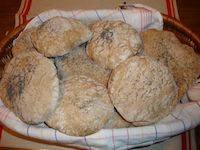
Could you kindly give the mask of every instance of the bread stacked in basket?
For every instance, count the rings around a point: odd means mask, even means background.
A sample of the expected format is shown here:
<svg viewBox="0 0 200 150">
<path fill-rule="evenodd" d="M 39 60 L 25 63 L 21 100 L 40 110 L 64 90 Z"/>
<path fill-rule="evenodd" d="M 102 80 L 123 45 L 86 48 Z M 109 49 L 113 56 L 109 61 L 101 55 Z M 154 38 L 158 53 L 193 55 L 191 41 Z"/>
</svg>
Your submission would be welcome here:
<svg viewBox="0 0 200 150">
<path fill-rule="evenodd" d="M 13 58 L 5 67 L 4 73 L 0 83 L 1 90 L 0 97 L 5 105 L 18 117 L 27 124 L 38 124 L 44 122 L 50 127 L 58 130 L 68 135 L 77 136 L 83 136 L 92 134 L 104 128 L 123 128 L 135 126 L 141 126 L 153 124 L 166 116 L 173 110 L 187 90 L 190 87 L 200 74 L 200 58 L 191 47 L 183 44 L 179 41 L 173 33 L 166 31 L 160 31 L 152 29 L 139 33 L 130 25 L 121 21 L 115 21 L 103 20 L 94 22 L 88 27 L 80 21 L 72 18 L 56 17 L 48 20 L 38 27 L 31 28 L 26 30 L 21 33 L 12 49 Z"/>
</svg>

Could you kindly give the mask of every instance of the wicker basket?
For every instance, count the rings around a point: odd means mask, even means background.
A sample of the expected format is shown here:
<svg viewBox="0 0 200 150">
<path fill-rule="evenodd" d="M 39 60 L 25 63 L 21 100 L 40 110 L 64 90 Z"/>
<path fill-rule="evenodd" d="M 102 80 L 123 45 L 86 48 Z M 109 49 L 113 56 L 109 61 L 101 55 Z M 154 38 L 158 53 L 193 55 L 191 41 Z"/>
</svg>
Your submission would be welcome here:
<svg viewBox="0 0 200 150">
<path fill-rule="evenodd" d="M 12 59 L 12 55 L 11 51 L 13 44 L 13 40 L 17 38 L 17 37 L 20 33 L 25 28 L 26 24 L 24 24 L 16 28 L 10 33 L 1 41 L 0 42 L 0 80 L 2 76 L 2 72 L 7 61 L 8 62 L 10 59 L 11 57 Z"/>
<path fill-rule="evenodd" d="M 200 54 L 200 38 L 189 29 L 177 20 L 169 17 L 163 14 L 164 24 L 164 30 L 168 30 L 174 32 L 181 41 L 182 42 L 189 45 L 194 48 L 195 51 Z M 5 39 L 0 42 L 0 79 L 1 77 L 1 72 L 3 69 L 5 65 L 12 57 L 11 48 L 12 50 L 13 41 L 25 27 L 26 25 L 27 24 L 23 24 L 11 32 Z M 28 130 L 30 126 L 27 129 L 27 136 L 28 134 Z M 164 140 L 165 139 L 160 139 L 160 141 Z M 53 133 L 57 133 L 56 131 L 54 132 L 53 130 Z M 147 142 L 146 145 L 149 145 Z M 40 130 L 40 128 L 37 129 Z M 37 138 L 40 139 L 40 137 Z M 157 130 L 156 131 L 157 133 Z"/>
<path fill-rule="evenodd" d="M 171 31 L 176 34 L 176 35 L 182 43 L 184 43 L 192 47 L 195 51 L 196 52 L 199 54 L 200 54 L 200 37 L 199 37 L 193 32 L 179 21 L 176 19 L 163 14 L 162 14 L 164 21 L 164 30 L 168 30 Z"/>
</svg>

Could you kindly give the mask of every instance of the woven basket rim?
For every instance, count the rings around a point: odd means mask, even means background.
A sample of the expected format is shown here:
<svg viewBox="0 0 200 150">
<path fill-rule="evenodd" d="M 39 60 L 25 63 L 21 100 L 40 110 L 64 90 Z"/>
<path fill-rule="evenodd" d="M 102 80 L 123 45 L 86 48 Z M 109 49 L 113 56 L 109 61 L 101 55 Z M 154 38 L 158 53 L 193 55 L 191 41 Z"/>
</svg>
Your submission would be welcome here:
<svg viewBox="0 0 200 150">
<path fill-rule="evenodd" d="M 11 40 L 13 39 L 14 40 L 16 35 L 17 35 L 25 28 L 28 23 L 29 22 L 25 23 L 21 25 L 20 25 L 12 30 L 10 33 L 1 40 L 0 41 L 0 53 L 1 51 L 4 46 L 5 45 Z"/>
<path fill-rule="evenodd" d="M 181 32 L 183 32 L 191 37 L 192 37 L 192 38 L 198 45 L 200 48 L 200 35 L 196 33 L 193 31 L 192 30 L 192 29 L 179 20 L 175 18 L 169 16 L 165 14 L 161 13 L 161 16 L 162 14 L 164 24 L 171 24 L 175 26 L 181 30 L 183 31 Z"/>
</svg>

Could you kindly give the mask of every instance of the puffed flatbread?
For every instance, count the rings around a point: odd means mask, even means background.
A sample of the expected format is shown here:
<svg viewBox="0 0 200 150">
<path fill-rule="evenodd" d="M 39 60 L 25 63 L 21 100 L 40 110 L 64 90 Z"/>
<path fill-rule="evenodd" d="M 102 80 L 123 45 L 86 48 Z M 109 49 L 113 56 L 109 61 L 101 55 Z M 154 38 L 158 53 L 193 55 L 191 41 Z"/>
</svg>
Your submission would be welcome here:
<svg viewBox="0 0 200 150">
<path fill-rule="evenodd" d="M 61 85 L 60 85 L 62 93 L 59 105 L 56 110 L 49 118 L 46 122 L 49 126 L 59 130 L 59 131 L 64 133 L 68 135 L 79 136 L 83 136 L 91 134 L 96 132 L 102 128 L 106 123 L 113 113 L 114 109 L 113 105 L 112 105 L 105 86 L 97 82 L 96 81 L 85 76 L 74 75 L 70 77 L 65 80 L 61 81 Z"/>
<path fill-rule="evenodd" d="M 178 99 L 182 99 L 180 98 L 185 94 L 187 90 L 197 79 L 197 78 L 200 74 L 200 56 L 197 55 L 192 48 L 187 45 L 182 44 L 175 35 L 174 33 L 167 31 L 160 31 L 153 29 L 151 29 L 141 33 L 144 45 L 144 55 L 152 57 L 156 59 L 162 63 L 169 68 L 169 69 L 173 75 L 177 85 L 178 85 L 179 89 L 179 94 Z"/>
<path fill-rule="evenodd" d="M 165 116 L 168 115 L 178 102 L 177 97 L 177 87 L 173 77 L 169 71 L 167 67 L 155 60 L 149 57 L 145 56 L 137 57 L 139 56 L 134 56 L 121 63 L 118 67 L 114 69 L 109 80 L 108 87 L 110 97 L 113 104 L 122 117 L 129 122 L 136 126 L 144 125 L 148 125 L 156 122 Z"/>
<path fill-rule="evenodd" d="M 76 75 L 84 75 L 93 79 L 107 86 L 108 81 L 111 71 L 112 70 L 106 69 L 105 69 L 100 65 L 91 60 L 87 55 L 85 51 L 85 47 L 83 45 L 82 47 L 78 47 L 74 49 L 69 53 L 63 56 L 55 58 L 55 63 L 57 67 L 60 79 L 68 78 L 69 76 Z"/>
<path fill-rule="evenodd" d="M 74 48 L 86 42 L 91 38 L 92 34 L 88 27 L 85 25 L 80 21 L 76 19 L 71 18 L 59 17 L 55 17 L 48 20 L 38 27 L 36 31 L 32 33 L 31 37 L 34 45 L 38 51 L 39 52 L 43 54 L 47 57 L 52 57 L 61 56 L 67 53 Z"/>
<path fill-rule="evenodd" d="M 23 121 L 30 124 L 37 124 L 45 121 L 48 116 L 52 113 L 56 107 L 59 95 L 59 82 L 56 73 L 56 68 L 53 62 L 37 52 L 28 52 L 26 53 L 21 53 L 20 55 L 14 56 L 7 66 L 6 65 L 5 71 L 2 78 L 0 82 L 1 91 L 0 92 L 0 97 L 3 103 L 10 109 Z"/>
<path fill-rule="evenodd" d="M 109 69 L 113 69 L 129 57 L 132 56 L 139 54 L 142 50 L 142 41 L 138 32 L 130 25 L 124 22 L 120 21 L 111 21 L 105 20 L 107 21 L 98 21 L 92 24 L 91 26 L 91 30 L 93 33 L 92 39 L 88 42 L 87 47 L 87 53 L 89 57 L 104 67 Z"/>
</svg>

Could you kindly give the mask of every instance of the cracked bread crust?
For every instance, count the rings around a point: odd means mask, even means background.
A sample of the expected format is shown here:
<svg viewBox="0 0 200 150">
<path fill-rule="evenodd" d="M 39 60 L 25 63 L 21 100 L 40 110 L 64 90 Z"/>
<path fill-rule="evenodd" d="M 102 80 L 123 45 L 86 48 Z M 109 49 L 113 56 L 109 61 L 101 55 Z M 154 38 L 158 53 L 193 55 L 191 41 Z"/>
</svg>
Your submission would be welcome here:
<svg viewBox="0 0 200 150">
<path fill-rule="evenodd" d="M 128 59 L 122 63 L 116 68 L 113 71 L 109 80 L 108 87 L 110 97 L 113 104 L 117 110 L 121 115 L 125 119 L 129 122 L 136 126 L 145 125 L 151 124 L 159 120 L 170 113 L 171 110 L 176 106 L 177 102 L 177 87 L 172 75 L 164 65 L 147 56 L 142 56 L 140 57 L 136 56 Z"/>
<path fill-rule="evenodd" d="M 137 55 L 142 49 L 142 41 L 137 31 L 130 25 L 121 21 L 97 21 L 91 25 L 91 31 L 93 32 L 93 36 L 91 40 L 88 42 L 87 47 L 87 53 L 89 57 L 104 67 L 109 69 L 113 69 L 118 65 L 129 57 L 132 56 Z"/>
<path fill-rule="evenodd" d="M 85 76 L 74 75 L 70 77 L 65 80 L 61 81 L 61 86 L 60 84 L 62 94 L 60 98 L 60 103 L 55 112 L 51 115 L 47 121 L 47 123 L 49 126 L 59 130 L 59 131 L 64 133 L 68 135 L 79 136 L 83 136 L 91 134 L 96 132 L 101 129 L 112 115 L 114 110 L 113 106 L 108 95 L 106 87 L 92 79 Z"/>
<path fill-rule="evenodd" d="M 58 71 L 58 74 L 61 80 L 62 80 L 69 77 L 69 76 L 76 75 L 84 75 L 97 81 L 100 83 L 105 84 L 103 85 L 107 86 L 108 81 L 111 71 L 111 70 L 103 68 L 103 67 L 90 59 L 87 55 L 85 51 L 85 47 L 81 46 L 83 47 L 78 47 L 74 49 L 69 53 L 63 56 L 55 58 L 55 63 L 57 67 Z"/>
<path fill-rule="evenodd" d="M 6 65 L 5 71 L 2 78 L 0 82 L 1 89 L 0 93 L 0 97 L 5 105 L 10 109 L 23 121 L 30 124 L 37 124 L 45 121 L 46 119 L 54 110 L 57 104 L 59 93 L 59 84 L 58 79 L 56 73 L 56 68 L 53 62 L 37 52 L 28 52 L 26 53 L 22 53 L 12 58 L 10 62 Z"/>
<path fill-rule="evenodd" d="M 92 34 L 88 27 L 85 25 L 80 21 L 75 19 L 62 17 L 55 17 L 50 19 L 45 22 L 40 26 L 39 26 L 35 32 L 33 32 L 31 37 L 34 45 L 39 52 L 43 54 L 47 57 L 52 57 L 61 56 L 68 53 L 72 49 L 86 42 L 91 38 Z"/>
</svg>

